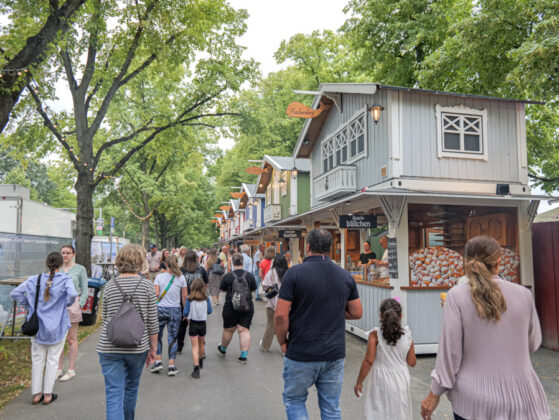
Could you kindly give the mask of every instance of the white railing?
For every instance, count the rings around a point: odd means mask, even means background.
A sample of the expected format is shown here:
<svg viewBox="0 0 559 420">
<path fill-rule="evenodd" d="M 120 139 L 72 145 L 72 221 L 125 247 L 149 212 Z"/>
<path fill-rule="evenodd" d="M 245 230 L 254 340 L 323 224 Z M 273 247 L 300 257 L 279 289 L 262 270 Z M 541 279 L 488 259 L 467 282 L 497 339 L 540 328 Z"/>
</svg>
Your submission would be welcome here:
<svg viewBox="0 0 559 420">
<path fill-rule="evenodd" d="M 264 219 L 265 223 L 270 223 L 272 222 L 281 220 L 281 206 L 278 204 L 273 204 L 266 206 L 264 210 Z"/>
<path fill-rule="evenodd" d="M 318 177 L 314 181 L 314 195 L 316 200 L 321 200 L 329 198 L 335 198 L 356 191 L 357 187 L 356 178 L 356 166 L 338 166 L 330 171 Z"/>
<path fill-rule="evenodd" d="M 248 219 L 244 221 L 242 225 L 242 231 L 244 232 L 248 230 L 256 228 L 255 227 L 255 220 L 253 219 Z"/>
</svg>

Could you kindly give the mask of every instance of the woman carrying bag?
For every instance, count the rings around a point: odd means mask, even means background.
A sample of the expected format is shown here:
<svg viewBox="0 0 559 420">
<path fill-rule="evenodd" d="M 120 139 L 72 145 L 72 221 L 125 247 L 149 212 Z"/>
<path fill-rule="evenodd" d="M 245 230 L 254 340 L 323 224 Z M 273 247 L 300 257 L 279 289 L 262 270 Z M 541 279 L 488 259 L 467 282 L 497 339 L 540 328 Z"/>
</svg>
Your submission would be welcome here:
<svg viewBox="0 0 559 420">
<path fill-rule="evenodd" d="M 281 286 L 281 282 L 285 273 L 288 269 L 288 263 L 286 258 L 282 254 L 277 254 L 273 260 L 272 266 L 268 271 L 262 283 L 262 286 L 268 299 L 266 306 L 266 327 L 263 338 L 260 342 L 260 349 L 263 351 L 269 351 L 275 334 L 274 325 L 274 316 L 278 298 L 279 290 Z"/>
<path fill-rule="evenodd" d="M 215 305 L 219 305 L 219 289 L 221 282 L 221 280 L 225 272 L 225 270 L 220 260 L 217 255 L 217 250 L 213 249 L 208 251 L 208 256 L 206 260 L 206 270 L 209 275 L 209 294 L 212 298 L 213 304 Z"/>
<path fill-rule="evenodd" d="M 70 276 L 59 271 L 64 261 L 60 252 L 53 252 L 48 255 L 46 262 L 49 272 L 30 277 L 10 293 L 11 297 L 25 308 L 29 310 L 26 324 L 22 329 L 27 334 L 26 328 L 37 319 L 38 323 L 38 330 L 31 338 L 32 374 L 32 381 L 31 390 L 33 397 L 32 405 L 42 402 L 45 406 L 57 399 L 57 394 L 52 393 L 56 376 L 59 358 L 64 346 L 67 333 L 71 326 L 67 306 L 73 303 L 78 295 Z"/>
</svg>

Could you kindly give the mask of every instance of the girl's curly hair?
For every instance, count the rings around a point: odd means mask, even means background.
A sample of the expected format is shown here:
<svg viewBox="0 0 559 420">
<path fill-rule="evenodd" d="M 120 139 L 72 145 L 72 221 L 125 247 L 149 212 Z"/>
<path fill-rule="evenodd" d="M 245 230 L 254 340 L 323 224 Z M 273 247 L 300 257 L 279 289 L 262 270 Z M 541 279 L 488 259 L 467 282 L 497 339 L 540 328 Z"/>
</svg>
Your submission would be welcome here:
<svg viewBox="0 0 559 420">
<path fill-rule="evenodd" d="M 382 301 L 380 307 L 381 323 L 382 335 L 389 345 L 395 346 L 400 337 L 404 334 L 404 330 L 401 324 L 401 320 L 402 308 L 399 302 L 391 298 L 389 298 Z"/>
</svg>

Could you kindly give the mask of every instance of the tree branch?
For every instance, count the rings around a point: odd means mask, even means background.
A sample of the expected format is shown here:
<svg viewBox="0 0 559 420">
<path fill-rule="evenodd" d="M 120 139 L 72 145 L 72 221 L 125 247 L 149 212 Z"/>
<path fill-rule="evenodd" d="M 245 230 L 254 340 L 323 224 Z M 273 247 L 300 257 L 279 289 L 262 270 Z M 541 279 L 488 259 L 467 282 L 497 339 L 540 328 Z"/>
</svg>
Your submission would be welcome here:
<svg viewBox="0 0 559 420">
<path fill-rule="evenodd" d="M 74 75 L 71 59 L 66 48 L 62 50 L 61 49 L 60 53 L 68 82 L 72 96 L 75 96 L 78 86 L 76 81 Z"/>
<path fill-rule="evenodd" d="M 96 83 L 93 89 L 90 93 L 86 98 L 85 103 L 85 110 L 87 116 L 87 114 L 89 109 L 90 103 L 92 99 L 101 86 L 104 80 L 105 79 L 101 78 Z M 114 51 L 114 44 L 108 55 L 104 65 L 103 67 L 104 71 L 107 71 L 109 65 L 110 59 L 111 58 Z"/>
<path fill-rule="evenodd" d="M 155 181 L 156 182 L 158 182 L 161 177 L 165 171 L 166 171 L 170 164 L 170 160 L 168 160 L 165 166 L 156 178 Z"/>
<path fill-rule="evenodd" d="M 157 162 L 157 157 L 154 157 L 152 164 L 148 172 L 148 175 L 152 175 L 154 169 Z"/>
<path fill-rule="evenodd" d="M 152 1 L 146 8 L 142 21 L 140 21 L 136 32 L 128 50 L 125 60 L 119 72 L 114 78 L 108 91 L 105 96 L 90 128 L 88 130 L 94 134 L 99 128 L 107 112 L 110 104 L 114 96 L 121 85 L 121 81 L 127 72 L 135 56 L 136 51 L 140 43 L 140 39 L 143 33 L 144 27 L 142 22 L 146 20 L 155 6 L 156 2 Z"/>
<path fill-rule="evenodd" d="M 37 106 L 37 110 L 43 119 L 45 124 L 50 130 L 54 135 L 59 142 L 67 151 L 69 156 L 75 167 L 78 171 L 80 170 L 79 166 L 79 162 L 70 145 L 64 140 L 62 135 L 57 129 L 46 113 L 42 108 L 40 99 L 28 82 L 26 86 L 34 100 Z"/>
</svg>

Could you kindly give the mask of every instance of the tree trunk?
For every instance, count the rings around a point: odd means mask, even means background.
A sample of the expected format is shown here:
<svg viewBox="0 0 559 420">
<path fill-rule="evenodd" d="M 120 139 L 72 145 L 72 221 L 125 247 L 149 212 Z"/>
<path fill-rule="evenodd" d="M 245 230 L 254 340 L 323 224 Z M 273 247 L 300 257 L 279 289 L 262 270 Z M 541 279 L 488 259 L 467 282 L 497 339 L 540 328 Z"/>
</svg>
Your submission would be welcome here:
<svg viewBox="0 0 559 420">
<path fill-rule="evenodd" d="M 144 249 L 148 248 L 149 238 L 149 234 L 150 228 L 149 223 L 149 219 L 147 219 L 142 221 L 141 231 L 142 237 L 141 244 Z"/>
<path fill-rule="evenodd" d="M 94 209 L 93 208 L 93 196 L 94 188 L 90 181 L 89 174 L 79 172 L 75 187 L 77 194 L 77 204 L 76 227 L 75 240 L 76 238 L 76 263 L 83 265 L 86 268 L 88 275 L 91 275 L 91 242 L 94 233 L 93 228 Z"/>
</svg>

